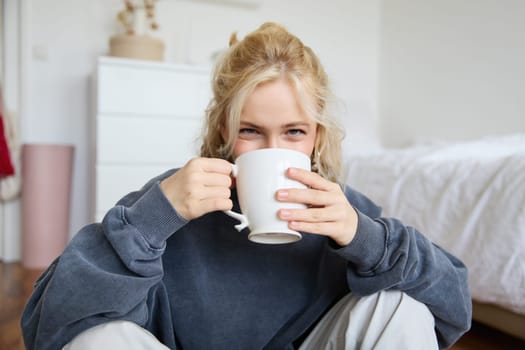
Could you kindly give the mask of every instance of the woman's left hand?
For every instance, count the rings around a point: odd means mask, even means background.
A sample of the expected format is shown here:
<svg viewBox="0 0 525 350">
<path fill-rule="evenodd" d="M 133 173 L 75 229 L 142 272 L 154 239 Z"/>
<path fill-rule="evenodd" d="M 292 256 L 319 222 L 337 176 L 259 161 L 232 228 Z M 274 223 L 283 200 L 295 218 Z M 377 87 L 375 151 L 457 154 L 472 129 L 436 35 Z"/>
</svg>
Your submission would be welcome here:
<svg viewBox="0 0 525 350">
<path fill-rule="evenodd" d="M 294 230 L 299 231 L 328 236 L 341 246 L 345 246 L 351 242 L 356 234 L 358 217 L 355 209 L 351 206 L 339 185 L 323 178 L 317 174 L 306 170 L 295 168 L 289 168 L 287 172 L 287 176 L 308 186 L 308 189 L 284 189 L 277 191 L 276 198 L 280 201 L 306 204 L 309 207 L 305 209 L 281 209 L 278 214 L 280 219 L 288 221 L 290 228 Z"/>
</svg>

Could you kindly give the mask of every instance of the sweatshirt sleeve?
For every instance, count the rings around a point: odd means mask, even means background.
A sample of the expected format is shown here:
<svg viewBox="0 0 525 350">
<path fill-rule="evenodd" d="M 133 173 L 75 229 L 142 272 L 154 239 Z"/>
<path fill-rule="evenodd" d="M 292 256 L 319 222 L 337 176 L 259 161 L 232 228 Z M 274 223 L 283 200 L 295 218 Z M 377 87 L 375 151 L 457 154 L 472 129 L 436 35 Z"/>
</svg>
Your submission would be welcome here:
<svg viewBox="0 0 525 350">
<path fill-rule="evenodd" d="M 78 232 L 63 252 L 38 280 L 23 313 L 21 321 L 26 349 L 59 349 L 84 330 L 112 320 L 128 320 L 143 326 L 147 323 L 151 312 L 149 304 L 154 304 L 154 291 L 159 288 L 163 275 L 162 257 L 168 237 L 187 222 L 179 217 L 160 189 L 159 182 L 166 174 L 149 182 L 142 190 L 129 194 L 108 212 L 101 223 L 88 225 Z"/>
<path fill-rule="evenodd" d="M 356 236 L 350 244 L 344 247 L 334 247 L 339 255 L 348 260 L 347 279 L 352 292 L 358 295 L 367 295 L 383 290 L 395 289 L 403 291 L 415 299 L 427 305 L 434 317 L 437 336 L 440 348 L 446 348 L 458 340 L 460 336 L 470 328 L 472 307 L 468 284 L 467 269 L 461 261 L 440 247 L 434 244 L 414 228 L 403 224 L 397 219 L 380 217 L 381 209 L 364 196 L 350 189 L 346 189 L 347 197 L 358 213 L 358 226 Z"/>
</svg>

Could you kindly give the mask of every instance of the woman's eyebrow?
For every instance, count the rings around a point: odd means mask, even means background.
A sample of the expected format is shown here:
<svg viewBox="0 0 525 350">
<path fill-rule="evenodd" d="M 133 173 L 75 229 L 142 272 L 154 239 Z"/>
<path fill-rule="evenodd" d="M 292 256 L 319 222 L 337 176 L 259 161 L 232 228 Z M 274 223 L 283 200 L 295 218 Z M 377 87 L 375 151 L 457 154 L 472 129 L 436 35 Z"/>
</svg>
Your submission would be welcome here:
<svg viewBox="0 0 525 350">
<path fill-rule="evenodd" d="M 294 127 L 308 127 L 309 129 L 309 123 L 305 122 L 292 122 L 294 123 L 289 123 L 284 125 L 283 127 L 287 128 Z"/>
<path fill-rule="evenodd" d="M 308 128 L 310 127 L 309 123 L 305 122 L 291 122 L 293 123 L 288 123 L 281 126 L 281 128 L 286 128 L 303 127 Z M 260 129 L 263 129 L 264 127 L 251 122 L 244 121 L 240 121 L 240 126 L 245 127 Z"/>
<path fill-rule="evenodd" d="M 261 127 L 253 123 L 249 122 L 241 121 L 240 124 L 241 126 L 246 127 L 256 128 L 260 128 Z"/>
</svg>

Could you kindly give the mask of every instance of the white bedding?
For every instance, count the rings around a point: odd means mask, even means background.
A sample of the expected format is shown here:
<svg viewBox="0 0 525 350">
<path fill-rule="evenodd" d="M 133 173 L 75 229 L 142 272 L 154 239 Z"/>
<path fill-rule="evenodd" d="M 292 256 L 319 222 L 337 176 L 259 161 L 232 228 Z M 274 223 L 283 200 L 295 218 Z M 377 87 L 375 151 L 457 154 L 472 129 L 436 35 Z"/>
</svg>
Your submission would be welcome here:
<svg viewBox="0 0 525 350">
<path fill-rule="evenodd" d="M 462 259 L 469 268 L 469 284 L 473 298 L 481 302 L 494 303 L 518 313 L 525 314 L 525 134 L 511 135 L 487 138 L 469 142 L 422 145 L 400 150 L 386 150 L 376 154 L 354 156 L 348 159 L 348 184 L 368 196 L 383 208 L 385 216 L 393 216 L 418 229 L 433 241 Z"/>
</svg>

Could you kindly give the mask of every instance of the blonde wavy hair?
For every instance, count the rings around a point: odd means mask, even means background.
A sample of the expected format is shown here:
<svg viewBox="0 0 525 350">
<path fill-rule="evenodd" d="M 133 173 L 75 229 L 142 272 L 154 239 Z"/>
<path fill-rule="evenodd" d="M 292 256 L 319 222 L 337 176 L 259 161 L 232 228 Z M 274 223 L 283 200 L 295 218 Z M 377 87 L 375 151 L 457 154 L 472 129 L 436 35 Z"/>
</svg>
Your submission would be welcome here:
<svg viewBox="0 0 525 350">
<path fill-rule="evenodd" d="M 280 25 L 266 22 L 239 42 L 235 33 L 230 37 L 229 48 L 218 61 L 213 74 L 212 83 L 213 96 L 207 109 L 200 156 L 226 159 L 232 161 L 232 150 L 238 134 L 242 109 L 246 99 L 258 85 L 284 78 L 288 80 L 295 89 L 301 106 L 304 110 L 317 124 L 317 136 L 314 149 L 311 156 L 313 170 L 325 178 L 339 183 L 341 172 L 341 143 L 344 132 L 335 119 L 328 115 L 328 103 L 331 98 L 327 76 L 318 58 L 311 49 Z"/>
</svg>

